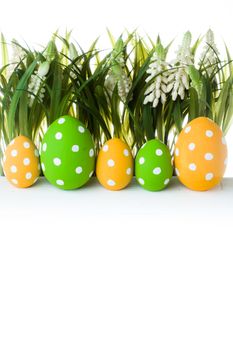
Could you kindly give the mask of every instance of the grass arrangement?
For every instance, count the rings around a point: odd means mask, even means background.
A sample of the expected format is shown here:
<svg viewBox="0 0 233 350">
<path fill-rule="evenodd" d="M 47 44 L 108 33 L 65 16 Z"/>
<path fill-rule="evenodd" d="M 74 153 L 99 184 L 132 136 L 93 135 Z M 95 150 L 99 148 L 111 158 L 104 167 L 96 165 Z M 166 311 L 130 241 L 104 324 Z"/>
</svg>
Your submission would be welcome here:
<svg viewBox="0 0 233 350">
<path fill-rule="evenodd" d="M 232 61 L 227 47 L 222 58 L 214 41 L 214 34 L 210 29 L 203 37 L 193 41 L 190 32 L 185 33 L 179 47 L 172 42 L 165 45 L 159 38 L 154 42 L 150 37 L 144 38 L 140 37 L 137 32 L 123 34 L 116 40 L 108 30 L 109 39 L 112 47 L 109 51 L 99 49 L 97 39 L 91 44 L 89 50 L 85 51 L 71 37 L 69 32 L 63 38 L 56 32 L 46 47 L 39 51 L 34 50 L 13 40 L 10 44 L 1 34 L 2 66 L 0 70 L 0 154 L 1 164 L 4 151 L 10 140 L 21 134 L 30 137 L 39 149 L 40 144 L 47 127 L 60 116 L 67 114 L 77 117 L 88 127 L 93 136 L 97 152 L 106 140 L 114 136 L 119 137 L 127 142 L 135 154 L 145 141 L 157 137 L 166 144 L 173 153 L 175 139 L 185 123 L 201 115 L 213 119 L 226 134 L 231 125 L 233 113 L 233 70 Z"/>
</svg>

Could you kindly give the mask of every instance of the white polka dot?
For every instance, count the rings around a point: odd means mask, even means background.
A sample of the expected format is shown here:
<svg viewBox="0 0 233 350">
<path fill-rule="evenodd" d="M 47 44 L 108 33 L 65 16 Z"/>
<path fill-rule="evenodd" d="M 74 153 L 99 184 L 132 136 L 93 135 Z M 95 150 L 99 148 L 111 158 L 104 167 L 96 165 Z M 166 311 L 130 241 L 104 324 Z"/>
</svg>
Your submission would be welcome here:
<svg viewBox="0 0 233 350">
<path fill-rule="evenodd" d="M 72 148 L 73 153 L 74 152 L 78 152 L 79 150 L 79 146 L 77 145 L 73 145 Z"/>
<path fill-rule="evenodd" d="M 145 160 L 145 158 L 144 157 L 140 157 L 139 162 L 139 164 L 142 164 L 140 165 L 144 164 Z"/>
<path fill-rule="evenodd" d="M 76 168 L 75 171 L 77 174 L 81 174 L 83 170 L 81 166 L 80 166 Z"/>
<path fill-rule="evenodd" d="M 212 174 L 214 173 L 208 173 L 205 175 L 205 179 L 208 181 L 212 180 L 214 175 Z"/>
<path fill-rule="evenodd" d="M 12 157 L 16 157 L 18 155 L 18 151 L 15 149 L 11 151 L 11 155 Z"/>
<path fill-rule="evenodd" d="M 84 133 L 85 131 L 84 127 L 80 126 L 79 125 L 78 130 L 80 133 Z"/>
<path fill-rule="evenodd" d="M 164 185 L 167 185 L 170 181 L 170 179 L 166 179 L 164 182 Z"/>
<path fill-rule="evenodd" d="M 30 159 L 28 158 L 24 158 L 23 160 L 23 164 L 26 166 L 30 164 Z"/>
<path fill-rule="evenodd" d="M 92 149 L 90 149 L 89 154 L 90 157 L 93 157 L 94 155 L 94 150 Z"/>
<path fill-rule="evenodd" d="M 141 178 L 138 178 L 138 182 L 142 185 L 144 185 L 145 181 Z"/>
<path fill-rule="evenodd" d="M 157 167 L 153 169 L 153 174 L 158 175 L 161 173 L 161 168 L 159 167 Z"/>
<path fill-rule="evenodd" d="M 54 165 L 59 166 L 61 165 L 61 159 L 56 157 L 56 158 L 53 159 L 53 161 Z"/>
<path fill-rule="evenodd" d="M 59 118 L 58 120 L 58 124 L 63 124 L 65 122 L 65 118 Z"/>
<path fill-rule="evenodd" d="M 114 180 L 109 179 L 107 182 L 108 185 L 111 186 L 115 186 L 115 184 L 116 184 Z"/>
<path fill-rule="evenodd" d="M 176 148 L 175 151 L 175 155 L 178 156 L 179 156 L 180 152 L 179 153 L 179 148 Z"/>
<path fill-rule="evenodd" d="M 126 173 L 127 175 L 131 175 L 132 169 L 131 168 L 127 168 Z"/>
<path fill-rule="evenodd" d="M 56 180 L 56 184 L 60 186 L 64 185 L 64 181 L 59 179 L 60 180 Z"/>
<path fill-rule="evenodd" d="M 38 157 L 39 157 L 39 153 L 37 149 L 35 149 L 34 152 L 35 156 Z"/>
<path fill-rule="evenodd" d="M 16 179 L 11 179 L 11 182 L 16 185 L 18 184 L 18 180 Z"/>
<path fill-rule="evenodd" d="M 29 149 L 30 147 L 30 143 L 28 142 L 24 142 L 23 144 L 24 148 Z"/>
<path fill-rule="evenodd" d="M 115 164 L 114 160 L 110 159 L 107 161 L 108 166 L 110 167 L 114 167 Z"/>
<path fill-rule="evenodd" d="M 44 143 L 42 147 L 42 150 L 45 152 L 47 149 L 47 143 Z"/>
<path fill-rule="evenodd" d="M 16 173 L 17 171 L 17 167 L 14 165 L 13 164 L 10 168 L 10 169 L 12 173 Z"/>
<path fill-rule="evenodd" d="M 124 149 L 123 153 L 125 156 L 129 156 L 129 151 L 126 149 Z"/>
<path fill-rule="evenodd" d="M 93 171 L 91 171 L 89 175 L 89 178 L 91 178 L 93 174 Z"/>
<path fill-rule="evenodd" d="M 14 138 L 10 143 L 10 145 L 13 145 L 15 142 Z"/>
<path fill-rule="evenodd" d="M 206 153 L 204 157 L 206 160 L 212 160 L 214 157 L 212 153 Z"/>
<path fill-rule="evenodd" d="M 108 145 L 104 145 L 103 147 L 103 151 L 106 152 L 107 152 L 109 148 Z"/>
<path fill-rule="evenodd" d="M 226 166 L 228 162 L 228 158 L 225 158 L 224 163 L 225 167 Z"/>
<path fill-rule="evenodd" d="M 45 170 L 45 166 L 44 163 L 41 163 L 41 167 L 44 173 Z"/>
<path fill-rule="evenodd" d="M 157 156 L 161 156 L 163 153 L 164 152 L 160 149 L 157 149 L 156 152 L 155 152 Z"/>
<path fill-rule="evenodd" d="M 184 131 L 185 131 L 186 134 L 190 132 L 191 128 L 191 126 L 187 126 Z"/>
<path fill-rule="evenodd" d="M 176 175 L 179 176 L 180 176 L 180 173 L 178 169 L 176 167 L 175 169 Z"/>
<path fill-rule="evenodd" d="M 205 135 L 210 138 L 213 137 L 214 134 L 212 130 L 206 130 Z"/>
<path fill-rule="evenodd" d="M 226 141 L 225 137 L 222 137 L 222 144 L 225 145 L 226 145 Z"/>
<path fill-rule="evenodd" d="M 189 164 L 189 168 L 191 171 L 195 171 L 196 169 L 197 168 L 195 163 L 191 163 Z"/>
<path fill-rule="evenodd" d="M 196 146 L 195 143 L 193 143 L 193 142 L 189 144 L 188 147 L 190 151 L 193 151 L 194 150 Z"/>
<path fill-rule="evenodd" d="M 32 173 L 31 172 L 27 172 L 25 176 L 26 179 L 28 180 L 32 178 Z"/>
<path fill-rule="evenodd" d="M 55 135 L 55 137 L 57 140 L 61 140 L 63 135 L 62 134 L 61 132 L 57 132 Z"/>
</svg>

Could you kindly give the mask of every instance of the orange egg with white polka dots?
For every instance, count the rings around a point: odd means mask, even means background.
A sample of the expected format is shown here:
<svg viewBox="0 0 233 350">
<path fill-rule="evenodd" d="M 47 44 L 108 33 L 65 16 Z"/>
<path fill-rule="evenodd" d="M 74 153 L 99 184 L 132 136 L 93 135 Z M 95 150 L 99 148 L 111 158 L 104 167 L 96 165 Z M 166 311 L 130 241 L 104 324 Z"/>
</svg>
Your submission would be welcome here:
<svg viewBox="0 0 233 350">
<path fill-rule="evenodd" d="M 132 179 L 133 173 L 133 159 L 131 151 L 129 147 L 126 143 L 121 140 L 117 138 L 113 138 L 106 142 L 100 151 L 97 159 L 96 170 L 96 174 L 99 181 L 106 189 L 113 190 L 119 190 L 125 188 L 129 184 Z"/>
<path fill-rule="evenodd" d="M 40 172 L 39 153 L 33 142 L 28 138 L 24 136 L 18 136 L 10 142 L 6 149 L 3 161 L 3 167 L 4 173 L 8 181 L 15 186 L 20 188 L 24 188 L 29 187 L 34 184 L 37 180 L 39 176 Z"/>
<path fill-rule="evenodd" d="M 225 139 L 223 133 L 216 123 L 206 117 L 198 117 L 187 124 L 178 137 L 175 147 L 174 161 L 176 173 L 180 181 L 187 187 L 193 190 L 202 191 L 208 190 L 220 183 L 224 174 L 227 163 L 227 148 Z"/>
</svg>

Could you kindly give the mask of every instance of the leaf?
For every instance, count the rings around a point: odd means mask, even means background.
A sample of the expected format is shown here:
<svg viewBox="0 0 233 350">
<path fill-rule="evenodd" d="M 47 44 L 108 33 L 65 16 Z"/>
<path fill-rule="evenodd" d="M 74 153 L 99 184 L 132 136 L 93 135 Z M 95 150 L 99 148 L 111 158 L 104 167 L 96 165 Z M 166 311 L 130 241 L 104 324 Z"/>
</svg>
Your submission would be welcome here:
<svg viewBox="0 0 233 350">
<path fill-rule="evenodd" d="M 3 66 L 7 66 L 9 62 L 8 53 L 7 45 L 5 39 L 4 35 L 1 32 L 1 48 L 2 60 L 2 64 Z M 3 73 L 6 78 L 6 69 Z"/>
<path fill-rule="evenodd" d="M 177 99 L 174 105 L 173 112 L 173 116 L 175 124 L 176 127 L 179 133 L 182 129 L 182 122 L 183 124 L 181 109 L 180 101 L 181 100 Z"/>
<path fill-rule="evenodd" d="M 192 86 L 189 90 L 190 99 L 189 110 L 189 121 L 190 121 L 199 116 L 199 103 L 197 91 Z"/>
<path fill-rule="evenodd" d="M 14 125 L 16 112 L 21 95 L 22 97 L 23 92 L 27 90 L 27 85 L 28 81 L 32 74 L 37 64 L 38 59 L 36 58 L 26 70 L 23 75 L 19 82 L 13 95 L 10 105 L 8 116 L 9 133 L 11 140 L 14 136 Z"/>
<path fill-rule="evenodd" d="M 145 131 L 145 135 L 147 139 L 148 140 L 152 139 L 155 137 L 153 125 L 153 121 L 152 108 L 150 104 L 146 104 L 144 107 L 143 105 L 142 114 L 143 127 Z"/>
</svg>

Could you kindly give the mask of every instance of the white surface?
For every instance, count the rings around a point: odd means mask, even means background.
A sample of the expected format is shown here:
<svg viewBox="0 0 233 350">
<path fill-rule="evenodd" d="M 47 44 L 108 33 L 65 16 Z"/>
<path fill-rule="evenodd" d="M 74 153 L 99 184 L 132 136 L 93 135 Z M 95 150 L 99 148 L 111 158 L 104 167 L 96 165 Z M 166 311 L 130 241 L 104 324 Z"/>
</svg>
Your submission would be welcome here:
<svg viewBox="0 0 233 350">
<path fill-rule="evenodd" d="M 128 187 L 120 191 L 110 191 L 103 188 L 98 182 L 96 178 L 92 178 L 87 185 L 77 190 L 67 191 L 61 190 L 56 187 L 50 185 L 44 178 L 40 178 L 38 182 L 33 187 L 26 189 L 19 189 L 8 183 L 4 177 L 0 177 L 0 196 L 2 200 L 0 205 L 1 213 L 4 213 L 4 217 L 12 217 L 12 213 L 20 219 L 27 213 L 30 213 L 28 220 L 33 217 L 37 217 L 39 212 L 41 217 L 49 217 L 55 214 L 57 215 L 57 220 L 67 222 L 67 218 L 75 222 L 77 220 L 85 220 L 91 216 L 102 219 L 100 220 L 117 218 L 118 216 L 133 217 L 135 221 L 141 221 L 140 215 L 148 216 L 148 219 L 158 220 L 157 225 L 163 220 L 169 217 L 176 220 L 182 219 L 191 219 L 195 216 L 206 221 L 213 220 L 217 220 L 223 217 L 231 219 L 231 214 L 233 207 L 233 179 L 229 178 L 225 178 L 221 184 L 212 190 L 205 192 L 198 192 L 189 190 L 185 187 L 174 177 L 169 185 L 165 190 L 158 192 L 153 192 L 147 191 L 140 187 L 134 179 Z M 9 227 L 15 223 L 10 220 Z M 91 224 L 90 219 L 87 223 Z"/>
<path fill-rule="evenodd" d="M 35 187 L 24 190 L 18 189 L 7 183 L 4 177 L 0 179 L 0 350 L 7 350 L 61 350 L 65 349 L 74 350 L 132 350 L 151 349 L 208 350 L 218 349 L 230 350 L 233 346 L 232 332 L 233 326 L 233 282 L 232 278 L 233 262 L 232 210 L 233 204 L 233 179 L 224 179 L 223 184 L 212 191 L 200 193 L 187 190 L 174 179 L 167 190 L 155 193 L 143 190 L 134 182 L 124 191 L 113 192 L 103 189 L 94 179 L 84 188 L 74 191 L 63 191 L 53 187 L 42 178 Z"/>
</svg>

